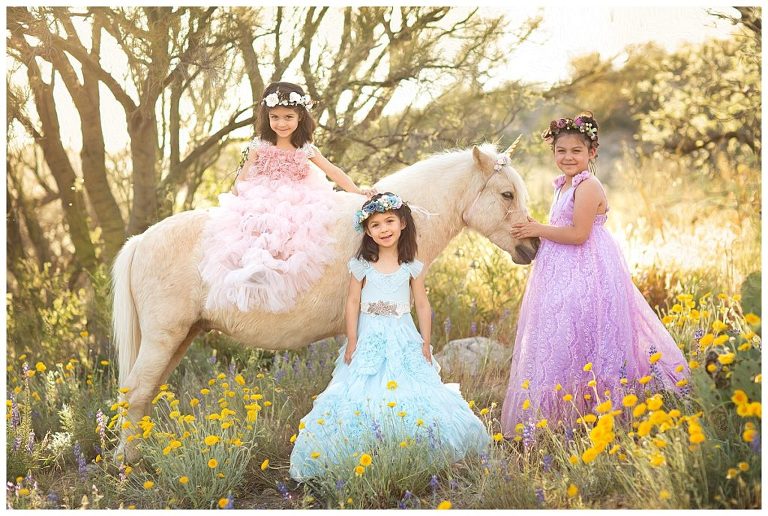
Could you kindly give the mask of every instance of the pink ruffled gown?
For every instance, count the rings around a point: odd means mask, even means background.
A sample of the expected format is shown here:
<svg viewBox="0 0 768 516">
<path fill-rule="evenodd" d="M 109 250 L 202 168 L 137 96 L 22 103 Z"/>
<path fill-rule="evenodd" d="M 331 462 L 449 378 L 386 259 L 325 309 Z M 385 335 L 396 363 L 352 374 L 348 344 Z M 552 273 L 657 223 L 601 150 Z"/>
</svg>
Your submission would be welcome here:
<svg viewBox="0 0 768 516">
<path fill-rule="evenodd" d="M 212 208 L 203 235 L 203 258 L 198 269 L 209 290 L 205 308 L 213 310 L 235 307 L 242 311 L 260 309 L 275 312 L 287 311 L 293 306 L 298 295 L 306 290 L 321 276 L 325 266 L 333 257 L 333 240 L 328 231 L 332 216 L 332 185 L 322 174 L 311 169 L 308 161 L 317 150 L 311 143 L 297 150 L 283 150 L 263 140 L 257 142 L 258 159 L 237 183 L 237 195 L 225 193 L 219 195 L 219 207 Z"/>
<path fill-rule="evenodd" d="M 634 284 L 619 246 L 604 226 L 607 214 L 597 216 L 588 239 L 582 245 L 568 245 L 542 239 L 527 285 L 520 311 L 508 389 L 502 409 L 502 427 L 506 436 L 514 436 L 517 423 L 529 424 L 545 417 L 553 428 L 560 421 L 569 425 L 577 417 L 593 410 L 597 400 L 595 390 L 586 384 L 596 376 L 596 388 L 602 402 L 606 399 L 604 392 L 609 389 L 614 408 L 620 408 L 623 395 L 634 393 L 641 397 L 646 388 L 679 390 L 675 383 L 688 376 L 688 367 L 681 351 Z M 571 188 L 561 191 L 565 181 L 564 175 L 555 179 L 555 197 L 550 212 L 550 225 L 569 226 L 573 224 L 574 196 L 579 184 L 591 177 L 588 170 L 573 177 Z M 661 359 L 651 366 L 649 359 L 655 352 L 661 352 Z M 643 386 L 636 381 L 647 374 L 653 378 Z M 571 393 L 576 407 L 562 398 Z M 593 365 L 591 372 L 582 370 L 590 361 Z M 591 394 L 591 400 L 584 400 L 584 394 Z M 523 407 L 529 399 L 529 408 Z"/>
</svg>

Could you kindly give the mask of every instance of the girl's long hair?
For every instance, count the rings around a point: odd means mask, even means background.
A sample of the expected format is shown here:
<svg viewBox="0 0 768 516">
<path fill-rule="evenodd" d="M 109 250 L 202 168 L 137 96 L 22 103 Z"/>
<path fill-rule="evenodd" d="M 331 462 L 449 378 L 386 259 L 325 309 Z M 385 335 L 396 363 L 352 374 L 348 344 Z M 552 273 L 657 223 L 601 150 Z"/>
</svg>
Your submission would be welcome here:
<svg viewBox="0 0 768 516">
<path fill-rule="evenodd" d="M 297 129 L 291 135 L 291 142 L 294 147 L 299 148 L 313 141 L 312 136 L 316 127 L 316 123 L 309 111 L 302 105 L 294 105 L 290 106 L 275 106 L 278 107 L 286 107 L 295 111 L 299 117 L 299 121 Z M 259 136 L 262 140 L 268 141 L 274 145 L 277 143 L 277 136 L 270 126 L 269 117 L 269 113 L 272 108 L 267 107 L 262 101 L 259 108 L 257 125 Z M 262 100 L 272 93 L 277 93 L 281 100 L 289 98 L 290 93 L 295 92 L 303 96 L 305 95 L 304 90 L 299 86 L 295 84 L 287 82 L 275 82 L 270 84 L 266 87 L 262 96 Z"/>
<path fill-rule="evenodd" d="M 389 210 L 390 212 L 395 213 L 400 220 L 405 223 L 405 227 L 402 231 L 397 244 L 398 250 L 398 260 L 399 264 L 415 261 L 417 251 L 416 230 L 414 220 L 410 209 L 404 202 L 401 207 L 397 209 Z M 373 239 L 365 232 L 362 241 L 356 255 L 357 259 L 363 259 L 370 262 L 377 262 L 379 258 L 379 248 Z M 363 208 L 369 203 L 376 200 L 384 195 L 392 195 L 389 191 L 382 194 L 377 194 L 363 204 Z M 367 229 L 369 218 L 363 222 L 364 229 Z"/>
</svg>

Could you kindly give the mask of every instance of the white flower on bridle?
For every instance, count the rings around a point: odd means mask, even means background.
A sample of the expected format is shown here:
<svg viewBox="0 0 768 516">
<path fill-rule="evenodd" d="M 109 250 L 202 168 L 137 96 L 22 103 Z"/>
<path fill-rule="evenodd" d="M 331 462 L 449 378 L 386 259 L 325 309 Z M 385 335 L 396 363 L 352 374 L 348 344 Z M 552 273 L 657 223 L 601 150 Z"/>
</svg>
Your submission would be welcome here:
<svg viewBox="0 0 768 516">
<path fill-rule="evenodd" d="M 302 95 L 297 92 L 290 92 L 287 99 L 286 97 L 280 95 L 280 90 L 277 91 L 265 96 L 261 103 L 265 105 L 269 108 L 273 108 L 277 106 L 296 106 L 300 105 L 308 110 L 313 106 L 313 101 L 309 95 Z"/>
</svg>

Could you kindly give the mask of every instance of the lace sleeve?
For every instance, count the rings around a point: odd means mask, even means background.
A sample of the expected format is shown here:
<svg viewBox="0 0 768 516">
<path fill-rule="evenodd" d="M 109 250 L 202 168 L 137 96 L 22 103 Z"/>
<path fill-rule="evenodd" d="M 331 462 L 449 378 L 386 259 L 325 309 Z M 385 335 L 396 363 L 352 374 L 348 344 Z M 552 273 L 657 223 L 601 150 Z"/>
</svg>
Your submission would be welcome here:
<svg viewBox="0 0 768 516">
<path fill-rule="evenodd" d="M 316 146 L 311 143 L 307 142 L 302 148 L 308 159 L 311 159 L 320 154 L 319 150 Z"/>
<path fill-rule="evenodd" d="M 348 263 L 348 268 L 351 274 L 360 282 L 365 276 L 367 271 L 366 269 L 371 266 L 364 260 L 359 259 L 355 258 L 351 258 Z"/>
</svg>

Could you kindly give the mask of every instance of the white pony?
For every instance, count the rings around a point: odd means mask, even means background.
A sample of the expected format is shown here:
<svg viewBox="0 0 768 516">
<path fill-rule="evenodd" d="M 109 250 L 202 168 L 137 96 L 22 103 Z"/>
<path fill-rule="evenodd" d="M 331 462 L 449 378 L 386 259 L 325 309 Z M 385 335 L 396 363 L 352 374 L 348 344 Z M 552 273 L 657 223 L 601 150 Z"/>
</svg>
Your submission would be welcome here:
<svg viewBox="0 0 768 516">
<path fill-rule="evenodd" d="M 365 199 L 359 195 L 337 191 L 336 220 L 332 230 L 336 256 L 323 275 L 310 289 L 299 296 L 292 310 L 282 313 L 272 313 L 257 309 L 244 313 L 235 308 L 210 311 L 204 307 L 208 286 L 203 283 L 197 267 L 202 258 L 201 236 L 209 214 L 204 210 L 187 211 L 167 218 L 127 241 L 117 257 L 112 270 L 114 338 L 119 358 L 119 386 L 127 388 L 128 419 L 135 423 L 150 412 L 152 397 L 181 360 L 195 336 L 202 331 L 217 329 L 247 346 L 273 350 L 296 349 L 323 338 L 344 333 L 345 296 L 348 286 L 347 260 L 356 252 L 361 237 L 353 231 L 352 216 Z M 511 224 L 527 219 L 527 193 L 522 178 L 491 145 L 435 155 L 384 178 L 375 185 L 378 192 L 392 191 L 414 207 L 419 259 L 428 266 L 463 228 L 468 227 L 482 234 L 510 254 L 516 264 L 529 264 L 538 250 L 538 239 L 516 240 L 510 234 Z M 124 430 L 115 456 L 125 451 L 125 459 L 131 461 L 137 458 L 135 446 L 124 447 L 131 430 Z"/>
</svg>

